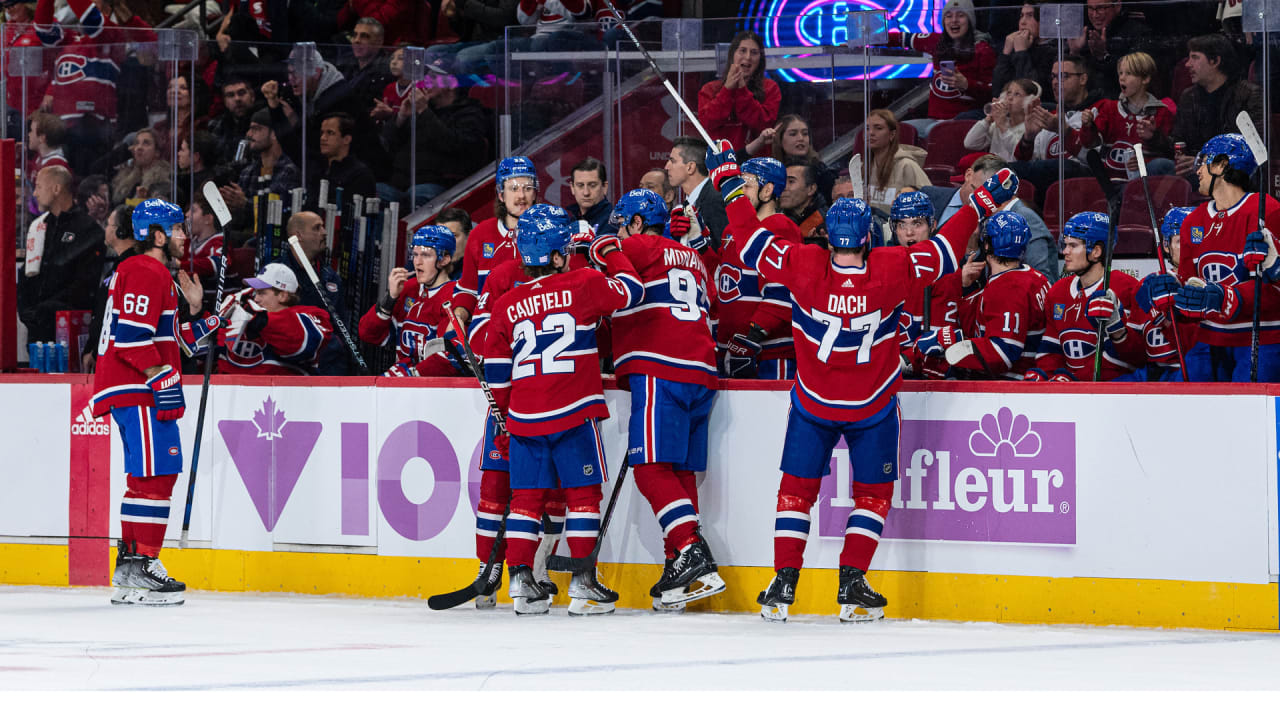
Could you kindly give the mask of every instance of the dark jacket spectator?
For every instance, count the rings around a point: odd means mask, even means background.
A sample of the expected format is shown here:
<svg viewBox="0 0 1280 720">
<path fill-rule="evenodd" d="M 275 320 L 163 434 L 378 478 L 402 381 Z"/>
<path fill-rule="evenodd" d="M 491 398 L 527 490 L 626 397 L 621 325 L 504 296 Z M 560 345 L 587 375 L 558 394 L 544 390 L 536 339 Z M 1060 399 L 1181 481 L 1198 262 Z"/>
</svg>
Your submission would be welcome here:
<svg viewBox="0 0 1280 720">
<path fill-rule="evenodd" d="M 700 90 L 698 100 L 698 117 L 713 139 L 728 139 L 735 148 L 744 148 L 749 137 L 754 137 L 776 122 L 781 96 L 777 84 L 764 76 L 766 67 L 762 39 L 753 31 L 742 31 L 735 36 L 729 48 L 729 62 L 724 78 L 707 83 Z"/>
<path fill-rule="evenodd" d="M 283 95 L 284 88 L 273 81 L 266 82 L 261 90 L 271 116 L 272 126 L 286 155 L 292 158 L 314 157 L 318 149 L 320 118 L 336 112 L 345 112 L 357 120 L 355 153 L 367 157 L 377 145 L 373 135 L 367 109 L 361 114 L 359 100 L 351 95 L 342 73 L 332 64 L 324 60 L 316 50 L 299 46 L 289 55 L 289 88 L 306 96 L 305 105 L 300 95 Z M 302 123 L 306 123 L 308 148 L 302 148 Z"/>
<path fill-rule="evenodd" d="M 1237 79 L 1233 47 L 1224 35 L 1214 34 L 1194 38 L 1188 42 L 1189 56 L 1186 61 L 1193 83 L 1179 98 L 1172 134 L 1173 141 L 1186 142 L 1185 156 L 1194 157 L 1206 141 L 1215 135 L 1226 132 L 1238 132 L 1234 119 L 1242 111 L 1247 111 L 1257 128 L 1263 128 L 1263 98 L 1260 86 L 1241 78 Z"/>
<path fill-rule="evenodd" d="M 487 113 L 479 102 L 467 96 L 464 90 L 438 86 L 417 89 L 416 116 L 417 163 L 416 184 L 448 185 L 472 173 L 494 157 L 488 140 L 490 127 Z M 414 104 L 406 100 L 397 116 L 384 124 L 383 136 L 392 156 L 389 183 L 396 188 L 408 188 L 410 177 L 410 118 Z"/>
<path fill-rule="evenodd" d="M 487 42 L 501 38 L 507 26 L 518 24 L 516 12 L 519 0 L 444 0 L 442 9 L 450 24 L 463 43 Z"/>
<path fill-rule="evenodd" d="M 1072 52 L 1081 56 L 1088 62 L 1091 77 L 1105 97 L 1117 97 L 1120 91 L 1117 75 L 1117 63 L 1122 56 L 1137 51 L 1146 51 L 1159 59 L 1164 56 L 1155 45 L 1152 31 L 1145 21 L 1123 9 L 1119 0 L 1087 0 L 1084 27 L 1080 37 L 1068 41 L 1068 46 Z"/>
<path fill-rule="evenodd" d="M 258 109 L 257 100 L 253 86 L 246 79 L 236 77 L 226 81 L 221 88 L 223 111 L 209 122 L 208 132 L 218 141 L 221 158 L 227 161 L 232 161 L 239 142 L 245 138 L 252 115 Z"/>
<path fill-rule="evenodd" d="M 319 196 L 319 185 L 321 180 L 328 181 L 329 197 L 333 197 L 334 188 L 343 188 L 345 198 L 355 194 L 368 198 L 376 194 L 375 178 L 369 167 L 351 153 L 355 122 L 350 116 L 340 113 L 324 118 L 321 123 L 320 144 L 320 157 L 309 166 L 308 193 L 308 207 L 314 208 Z"/>
<path fill-rule="evenodd" d="M 345 78 L 346 91 L 354 100 L 353 109 L 365 115 L 372 109 L 376 100 L 382 97 L 384 89 L 394 79 L 390 71 L 388 57 L 383 47 L 386 30 L 382 24 L 371 18 L 362 18 L 356 24 L 350 40 L 350 53 L 335 65 Z"/>
<path fill-rule="evenodd" d="M 27 328 L 30 341 L 52 341 L 55 337 L 56 312 L 67 310 L 91 310 L 105 252 L 102 228 L 74 203 L 70 174 L 64 167 L 47 167 L 36 176 L 35 197 L 44 214 L 33 220 L 27 235 L 27 251 L 23 268 L 18 277 L 17 292 L 18 315 Z"/>
<path fill-rule="evenodd" d="M 348 318 L 345 300 L 346 293 L 342 279 L 329 263 L 325 241 L 324 221 L 314 212 L 301 212 L 291 215 L 286 228 L 287 236 L 297 236 L 302 249 L 316 270 L 320 285 L 324 290 L 334 314 L 346 322 Z M 316 358 L 316 375 L 348 375 L 352 373 L 354 363 L 344 342 L 335 329 L 335 336 L 323 345 Z M 308 280 L 293 253 L 285 253 L 280 261 L 292 270 L 299 281 L 298 295 L 300 304 L 322 308 L 326 307 L 315 286 Z"/>
<path fill-rule="evenodd" d="M 1056 43 L 1042 40 L 1039 35 L 1039 10 L 1037 5 L 1025 4 L 1021 8 L 1018 29 L 1005 37 L 1003 49 L 996 61 L 991 88 L 1003 88 L 1012 80 L 1024 78 L 1034 80 L 1046 91 L 1052 86 L 1052 67 L 1057 57 Z"/>
<path fill-rule="evenodd" d="M 126 205 L 120 205 L 110 211 L 104 231 L 105 244 L 109 251 L 105 254 L 100 277 L 94 293 L 93 313 L 88 336 L 92 344 L 85 348 L 81 359 L 83 371 L 91 373 L 96 356 L 96 342 L 101 332 L 105 307 L 109 294 L 109 281 L 119 263 L 137 253 L 137 245 L 132 235 L 131 209 Z"/>
</svg>

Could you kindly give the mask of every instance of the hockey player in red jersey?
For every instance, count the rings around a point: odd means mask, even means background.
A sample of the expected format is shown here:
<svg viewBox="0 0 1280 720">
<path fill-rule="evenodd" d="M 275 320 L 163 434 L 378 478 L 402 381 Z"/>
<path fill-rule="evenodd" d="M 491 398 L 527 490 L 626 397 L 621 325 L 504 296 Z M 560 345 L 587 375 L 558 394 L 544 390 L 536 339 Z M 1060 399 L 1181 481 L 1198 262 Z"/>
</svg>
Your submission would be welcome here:
<svg viewBox="0 0 1280 720">
<path fill-rule="evenodd" d="M 227 353 L 218 363 L 218 372 L 227 373 L 265 375 L 310 375 L 315 373 L 317 358 L 322 347 L 333 336 L 327 313 L 323 308 L 298 304 L 298 281 L 292 270 L 281 263 L 269 263 L 256 277 L 245 280 L 247 288 L 225 299 L 218 313 L 227 320 L 220 341 Z"/>
<path fill-rule="evenodd" d="M 773 234 L 761 226 L 750 203 L 743 195 L 742 182 L 733 149 L 724 142 L 707 154 L 712 180 L 723 194 L 738 257 L 768 282 L 779 282 L 789 289 L 798 366 L 782 459 L 775 529 L 775 578 L 758 597 L 766 620 L 785 620 L 788 606 L 793 603 L 809 527 L 810 512 L 839 437 L 846 438 L 853 467 L 854 510 L 850 513 L 840 565 L 838 601 L 843 622 L 882 618 L 886 599 L 870 588 L 864 576 L 879 542 L 897 478 L 899 419 L 897 392 L 900 387 L 899 319 L 908 296 L 921 293 L 926 285 L 955 270 L 980 216 L 991 214 L 1015 196 L 1018 178 L 1006 168 L 990 178 L 934 237 L 907 247 L 871 248 L 872 212 L 862 200 L 838 199 L 825 216 L 831 251 L 816 246 L 777 243 Z"/>
<path fill-rule="evenodd" d="M 1184 350 L 1194 345 L 1199 322 L 1180 320 L 1175 331 L 1173 324 L 1176 315 L 1173 311 L 1173 305 L 1179 286 L 1177 279 L 1180 228 L 1183 222 L 1196 208 L 1188 206 L 1170 208 L 1163 218 L 1160 229 L 1162 248 L 1167 266 L 1174 274 L 1151 273 L 1142 280 L 1135 297 L 1136 304 L 1151 317 L 1143 329 L 1148 365 L 1137 372 L 1141 379 L 1152 381 L 1182 381 L 1183 377 L 1178 348 L 1180 344 Z"/>
<path fill-rule="evenodd" d="M 1065 276 L 1052 285 L 1045 299 L 1045 328 L 1034 366 L 1023 375 L 1029 381 L 1093 381 L 1099 322 L 1105 326 L 1099 379 L 1106 381 L 1125 379 L 1146 361 L 1141 329 L 1147 319 L 1134 301 L 1139 282 L 1119 269 L 1111 272 L 1108 291 L 1103 291 L 1105 253 L 1108 245 L 1114 243 L 1107 216 L 1096 211 L 1073 215 L 1064 226 L 1062 244 Z"/>
<path fill-rule="evenodd" d="M 422 350 L 425 343 L 447 332 L 447 309 L 453 294 L 454 283 L 448 279 L 448 269 L 456 248 L 456 240 L 452 232 L 444 225 L 428 225 L 415 230 L 410 242 L 411 270 L 401 267 L 394 268 L 388 275 L 388 292 L 359 320 L 358 331 L 360 339 L 376 346 L 394 341 L 396 345 L 396 362 L 383 374 L 391 377 L 446 376 L 458 375 L 457 369 L 446 354 L 441 352 L 424 355 Z"/>
<path fill-rule="evenodd" d="M 962 329 L 943 328 L 920 336 L 917 345 L 924 355 L 932 357 L 944 356 L 948 365 L 987 377 L 1020 380 L 1033 365 L 1044 328 L 1044 301 L 1049 288 L 1048 280 L 1036 270 L 1020 260 L 1032 234 L 1025 220 L 1015 212 L 1001 211 L 989 217 L 983 227 L 981 245 L 989 274 L 985 286 L 965 302 L 973 304 L 973 310 Z"/>
<path fill-rule="evenodd" d="M 790 300 L 786 289 L 779 284 L 763 282 L 754 270 L 743 266 L 731 250 L 721 254 L 719 267 L 715 271 L 715 284 L 718 295 L 716 340 L 721 375 L 732 378 L 792 379 L 795 371 L 795 353 L 790 331 Z M 744 193 L 754 207 L 762 226 L 771 231 L 782 242 L 804 242 L 798 226 L 779 210 L 779 197 L 786 184 L 786 170 L 777 159 L 765 157 L 750 159 L 743 163 Z"/>
<path fill-rule="evenodd" d="M 942 379 L 948 374 L 945 359 L 941 357 L 926 357 L 917 350 L 916 343 L 921 334 L 944 329 L 958 330 L 962 325 L 961 311 L 968 308 L 968 304 L 963 302 L 964 288 L 977 287 L 978 276 L 985 265 L 974 252 L 965 259 L 960 270 L 943 276 L 918 295 L 908 296 L 900 322 L 901 340 L 905 361 L 915 376 L 930 379 Z M 890 213 L 890 226 L 898 245 L 907 246 L 928 240 L 934 232 L 934 209 L 927 195 L 919 190 L 900 194 L 894 199 Z M 928 324 L 925 323 L 924 306 L 927 297 L 929 302 Z"/>
<path fill-rule="evenodd" d="M 710 331 L 708 291 L 709 273 L 697 251 L 660 234 L 669 212 L 663 199 L 651 190 L 638 189 L 619 198 L 610 220 L 618 229 L 621 249 L 634 266 L 645 289 L 644 302 L 613 314 L 613 352 L 619 387 L 631 391 L 628 454 L 638 490 L 650 504 L 662 531 L 666 561 L 662 575 L 650 591 L 656 610 L 680 610 L 689 602 L 722 592 L 725 587 L 708 546 L 700 533 L 695 473 L 707 469 L 708 423 L 718 384 L 715 368 L 715 345 Z"/>
<path fill-rule="evenodd" d="M 531 160 L 523 156 L 513 156 L 500 160 L 496 176 L 497 195 L 496 216 L 477 224 L 469 236 L 464 252 L 462 276 L 457 282 L 452 305 L 453 311 L 473 339 L 480 328 L 472 320 L 489 272 L 506 260 L 518 259 L 515 242 L 518 218 L 537 201 L 538 185 L 536 170 Z"/>
<path fill-rule="evenodd" d="M 1258 232 L 1258 195 L 1253 189 L 1252 175 L 1257 165 L 1242 135 L 1224 133 L 1206 142 L 1196 160 L 1199 191 L 1211 199 L 1188 215 L 1181 225 L 1178 278 L 1182 286 L 1176 290 L 1174 305 L 1180 318 L 1200 322 L 1195 345 L 1184 344 L 1187 379 L 1193 381 L 1240 382 L 1250 379 L 1252 329 L 1255 289 L 1253 270 L 1265 264 L 1270 253 L 1264 236 Z M 1280 382 L 1280 288 L 1269 282 L 1261 283 L 1260 340 L 1257 375 L 1260 382 Z M 1280 225 L 1280 202 L 1268 196 L 1265 201 L 1265 225 L 1273 234 Z"/>
<path fill-rule="evenodd" d="M 204 337 L 219 326 L 217 318 L 181 324 L 177 321 L 179 292 L 165 263 L 182 256 L 187 239 L 183 215 L 177 205 L 151 198 L 139 204 L 132 213 L 134 236 L 141 252 L 122 261 L 111 278 L 94 375 L 93 413 L 97 418 L 110 413 L 119 430 L 125 455 L 126 489 L 121 505 L 121 536 L 112 583 L 116 590 L 111 599 L 114 604 L 177 605 L 184 603 L 185 584 L 170 578 L 158 557 L 166 531 L 173 487 L 184 462 L 177 422 L 185 410 L 180 371 L 182 353 L 196 354 Z"/>
<path fill-rule="evenodd" d="M 519 219 L 518 250 L 531 281 L 516 286 L 495 304 L 487 332 L 485 374 L 510 433 L 496 439 L 499 451 L 510 456 L 512 497 L 506 528 L 509 589 L 517 614 L 544 614 L 549 610 L 550 595 L 534 578 L 532 569 L 547 494 L 551 488 L 563 488 L 568 507 L 564 530 L 572 557 L 585 558 L 594 547 L 599 533 L 601 489 L 606 467 L 597 421 L 607 417 L 595 338 L 597 322 L 612 312 L 634 306 L 643 299 L 644 290 L 629 259 L 619 251 L 616 236 L 599 237 L 590 248 L 593 260 L 607 268 L 608 277 L 590 268 L 568 270 L 572 230 L 568 215 L 560 208 L 536 204 Z M 598 582 L 594 568 L 573 574 L 569 590 L 571 615 L 612 613 L 618 595 Z"/>
</svg>

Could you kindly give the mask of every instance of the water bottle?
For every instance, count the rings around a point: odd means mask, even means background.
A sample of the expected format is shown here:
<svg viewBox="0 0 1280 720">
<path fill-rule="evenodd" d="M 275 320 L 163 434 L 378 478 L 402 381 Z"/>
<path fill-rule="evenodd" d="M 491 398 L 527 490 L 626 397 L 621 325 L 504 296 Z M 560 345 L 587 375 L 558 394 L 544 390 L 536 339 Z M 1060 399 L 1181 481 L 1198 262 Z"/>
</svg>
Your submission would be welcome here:
<svg viewBox="0 0 1280 720">
<path fill-rule="evenodd" d="M 41 342 L 33 342 L 28 344 L 29 360 L 30 368 L 36 372 L 45 373 L 45 343 Z"/>
</svg>

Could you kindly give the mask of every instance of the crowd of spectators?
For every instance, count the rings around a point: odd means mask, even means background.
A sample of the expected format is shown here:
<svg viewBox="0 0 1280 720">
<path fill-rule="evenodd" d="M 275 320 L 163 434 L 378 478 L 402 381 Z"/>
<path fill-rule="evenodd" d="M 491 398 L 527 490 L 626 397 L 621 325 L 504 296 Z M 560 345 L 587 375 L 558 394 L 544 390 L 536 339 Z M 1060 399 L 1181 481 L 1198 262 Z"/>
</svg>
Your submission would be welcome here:
<svg viewBox="0 0 1280 720">
<path fill-rule="evenodd" d="M 566 51 L 611 48 L 620 40 L 601 3 L 584 0 L 442 0 L 421 23 L 422 11 L 403 0 L 319 0 L 297 3 L 232 3 L 222 11 L 215 35 L 193 62 L 159 62 L 148 22 L 119 1 L 69 0 L 68 9 L 84 28 L 58 30 L 54 0 L 6 7 L 5 45 L 44 46 L 48 72 L 29 81 L 27 98 L 10 82 L 8 126 L 23 128 L 27 152 L 21 236 L 40 235 L 42 254 L 20 272 L 20 313 L 30 341 L 53 340 L 53 312 L 89 308 L 127 245 L 124 210 L 151 196 L 173 200 L 187 210 L 193 245 L 179 261 L 203 276 L 207 296 L 218 264 L 198 260 L 213 237 L 235 280 L 253 276 L 253 252 L 266 196 L 304 198 L 284 219 L 290 233 L 309 238 L 313 263 L 334 274 L 330 287 L 345 282 L 325 261 L 323 187 L 410 208 L 424 205 L 496 158 L 495 111 L 471 91 L 504 70 L 497 59 L 507 50 Z M 1009 3 L 1004 14 L 975 11 L 972 0 L 948 0 L 940 16 L 940 34 L 891 36 L 890 42 L 926 53 L 933 67 L 927 103 L 900 116 L 883 107 L 868 113 L 855 146 L 861 165 L 822 161 L 809 110 L 769 76 L 764 39 L 747 29 L 730 38 L 726 64 L 697 91 L 697 116 L 713 137 L 729 139 L 744 157 L 773 157 L 785 168 L 786 187 L 776 188 L 776 211 L 796 224 L 805 242 L 825 243 L 824 212 L 837 197 L 864 197 L 882 220 L 883 243 L 899 242 L 888 219 L 896 196 L 922 189 L 941 223 L 990 174 L 1009 166 L 1035 190 L 1013 207 L 1032 230 L 1025 261 L 1053 280 L 1060 272 L 1058 229 L 1044 222 L 1045 192 L 1058 178 L 1090 175 L 1085 157 L 1096 149 L 1117 189 L 1136 173 L 1131 146 L 1141 141 L 1152 173 L 1189 177 L 1198 148 L 1246 111 L 1263 128 L 1261 87 L 1253 81 L 1253 44 L 1229 18 L 1205 17 L 1201 3 L 1153 17 L 1120 2 L 1085 0 L 1085 30 L 1062 46 L 1041 36 L 1038 5 Z M 717 243 L 727 227 L 723 203 L 708 180 L 700 143 L 684 138 L 673 143 L 665 165 L 611 181 L 606 164 L 589 157 L 567 172 L 571 215 L 598 229 L 610 229 L 611 199 L 636 186 L 651 189 L 674 207 L 683 205 Z M 937 173 L 928 138 L 939 122 L 971 122 L 949 173 Z M 453 207 L 439 216 L 459 239 L 448 271 L 457 277 L 472 219 Z M 219 229 L 196 191 L 213 180 L 234 215 L 230 227 Z M 413 83 L 405 47 L 420 42 L 424 28 L 438 41 L 427 45 L 423 81 Z M 88 76 L 114 65 L 105 83 L 55 79 L 74 53 Z M 334 340 L 317 370 L 337 374 L 352 370 Z M 662 16 L 661 3 L 617 3 L 633 20 Z M 504 28 L 529 25 L 516 47 L 504 44 Z M 583 33 L 581 23 L 595 19 L 600 31 Z"/>
</svg>

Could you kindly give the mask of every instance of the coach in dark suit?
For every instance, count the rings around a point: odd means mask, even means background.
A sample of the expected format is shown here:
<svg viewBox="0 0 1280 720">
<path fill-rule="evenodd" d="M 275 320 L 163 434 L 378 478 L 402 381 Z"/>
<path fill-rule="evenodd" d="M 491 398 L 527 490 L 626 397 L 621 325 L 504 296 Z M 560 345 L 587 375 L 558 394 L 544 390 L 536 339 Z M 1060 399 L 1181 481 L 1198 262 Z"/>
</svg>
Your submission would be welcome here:
<svg viewBox="0 0 1280 720">
<path fill-rule="evenodd" d="M 722 243 L 722 236 L 728 226 L 728 220 L 722 196 L 709 180 L 705 159 L 707 147 L 700 139 L 686 136 L 675 140 L 664 168 L 670 185 L 682 189 L 687 202 L 696 209 L 702 221 L 711 232 L 713 246 L 718 249 Z"/>
</svg>

